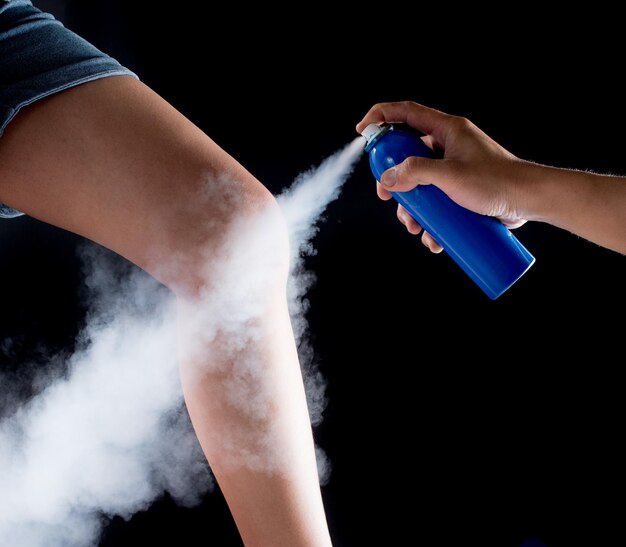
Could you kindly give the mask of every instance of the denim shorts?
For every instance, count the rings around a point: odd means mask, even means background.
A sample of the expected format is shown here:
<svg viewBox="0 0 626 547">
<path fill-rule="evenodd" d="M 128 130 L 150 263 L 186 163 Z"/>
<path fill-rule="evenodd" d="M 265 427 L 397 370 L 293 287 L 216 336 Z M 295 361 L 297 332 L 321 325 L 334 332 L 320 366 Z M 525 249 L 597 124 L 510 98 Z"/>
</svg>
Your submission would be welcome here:
<svg viewBox="0 0 626 547">
<path fill-rule="evenodd" d="M 5 129 L 21 108 L 50 95 L 77 85 L 105 77 L 119 75 L 137 76 L 110 57 L 65 27 L 50 14 L 40 11 L 27 0 L 0 0 L 0 138 Z M 0 218 L 11 218 L 23 214 L 0 202 Z"/>
</svg>

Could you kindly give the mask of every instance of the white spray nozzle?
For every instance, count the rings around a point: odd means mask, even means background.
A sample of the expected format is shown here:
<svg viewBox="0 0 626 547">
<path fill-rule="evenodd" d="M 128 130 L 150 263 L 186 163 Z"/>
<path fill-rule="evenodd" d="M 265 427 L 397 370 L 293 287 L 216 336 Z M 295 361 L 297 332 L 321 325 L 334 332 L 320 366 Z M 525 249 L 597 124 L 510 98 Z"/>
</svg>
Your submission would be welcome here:
<svg viewBox="0 0 626 547">
<path fill-rule="evenodd" d="M 382 130 L 382 126 L 377 124 L 373 123 L 368 125 L 367 125 L 365 129 L 361 133 L 368 143 L 379 134 Z"/>
<path fill-rule="evenodd" d="M 386 132 L 390 129 L 390 125 L 386 123 L 380 125 L 373 123 L 366 126 L 366 127 L 361 134 L 366 140 L 366 152 L 369 146 L 377 137 Z"/>
</svg>

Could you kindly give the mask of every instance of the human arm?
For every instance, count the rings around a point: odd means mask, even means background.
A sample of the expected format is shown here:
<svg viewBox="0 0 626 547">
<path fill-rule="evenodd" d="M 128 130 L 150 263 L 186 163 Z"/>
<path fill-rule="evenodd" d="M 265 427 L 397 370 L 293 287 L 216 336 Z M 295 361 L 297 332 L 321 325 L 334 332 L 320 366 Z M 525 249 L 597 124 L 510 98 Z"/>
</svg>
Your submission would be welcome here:
<svg viewBox="0 0 626 547">
<path fill-rule="evenodd" d="M 457 203 L 478 213 L 496 217 L 509 227 L 518 227 L 528 220 L 545 222 L 569 231 L 607 248 L 626 254 L 626 178 L 602 175 L 541 165 L 519 159 L 497 143 L 467 119 L 451 115 L 411 102 L 393 102 L 374 105 L 357 126 L 359 133 L 370 123 L 395 122 L 406 123 L 424 133 L 426 142 L 432 147 L 443 151 L 443 159 L 435 159 L 412 157 L 384 173 L 378 186 L 378 196 L 386 200 L 391 198 L 390 190 L 397 192 L 407 191 L 419 184 L 435 184 Z M 400 205 L 397 215 L 411 233 L 418 234 L 422 229 Z M 421 238 L 433 252 L 441 252 L 441 247 L 426 233 Z"/>
</svg>

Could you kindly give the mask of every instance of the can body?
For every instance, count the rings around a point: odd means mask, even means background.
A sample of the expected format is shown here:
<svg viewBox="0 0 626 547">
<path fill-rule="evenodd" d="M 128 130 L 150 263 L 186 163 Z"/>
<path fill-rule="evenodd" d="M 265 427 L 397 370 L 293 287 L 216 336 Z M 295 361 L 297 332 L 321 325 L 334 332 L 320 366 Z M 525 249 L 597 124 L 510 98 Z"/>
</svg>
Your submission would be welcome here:
<svg viewBox="0 0 626 547">
<path fill-rule="evenodd" d="M 508 229 L 495 218 L 481 215 L 464 208 L 453 201 L 442 191 L 434 185 L 421 185 L 408 192 L 392 192 L 393 196 L 411 215 L 443 248 L 473 281 L 492 299 L 496 299 L 519 279 L 535 261 L 534 257 Z M 368 145 L 370 168 L 378 181 L 384 171 L 400 163 L 410 156 L 431 157 L 432 152 L 415 133 L 393 128 L 382 134 Z"/>
</svg>

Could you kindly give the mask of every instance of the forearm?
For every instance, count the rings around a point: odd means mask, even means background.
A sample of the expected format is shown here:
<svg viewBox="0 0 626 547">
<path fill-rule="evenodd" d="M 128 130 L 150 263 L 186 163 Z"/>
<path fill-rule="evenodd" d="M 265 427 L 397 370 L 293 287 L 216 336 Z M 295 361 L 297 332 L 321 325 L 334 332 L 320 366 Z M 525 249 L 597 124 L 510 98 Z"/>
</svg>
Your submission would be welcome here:
<svg viewBox="0 0 626 547">
<path fill-rule="evenodd" d="M 626 254 L 626 178 L 594 174 L 587 172 L 556 168 L 529 163 L 525 167 L 524 195 L 521 199 L 524 217 L 529 220 L 542 221 L 566 230 L 607 248 Z"/>
</svg>

